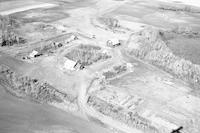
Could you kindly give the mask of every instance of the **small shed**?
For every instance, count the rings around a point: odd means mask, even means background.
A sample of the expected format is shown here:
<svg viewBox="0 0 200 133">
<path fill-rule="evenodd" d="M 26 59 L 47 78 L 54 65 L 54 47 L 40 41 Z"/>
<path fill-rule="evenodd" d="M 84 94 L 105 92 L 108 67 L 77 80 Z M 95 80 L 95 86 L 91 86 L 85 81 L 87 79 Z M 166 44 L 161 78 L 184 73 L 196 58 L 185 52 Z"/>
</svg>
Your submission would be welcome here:
<svg viewBox="0 0 200 133">
<path fill-rule="evenodd" d="M 66 38 L 65 43 L 69 43 L 70 42 L 78 39 L 77 36 L 73 35 L 71 35 L 67 40 Z"/>
<path fill-rule="evenodd" d="M 68 70 L 75 70 L 75 68 L 74 68 L 76 64 L 76 62 L 72 60 L 68 59 L 66 59 L 64 63 L 64 68 Z"/>
<path fill-rule="evenodd" d="M 29 54 L 30 59 L 31 58 L 34 58 L 37 54 L 38 56 L 38 51 L 34 50 Z"/>
<path fill-rule="evenodd" d="M 107 41 L 107 46 L 114 47 L 121 45 L 120 41 L 117 39 L 115 38 Z"/>
</svg>

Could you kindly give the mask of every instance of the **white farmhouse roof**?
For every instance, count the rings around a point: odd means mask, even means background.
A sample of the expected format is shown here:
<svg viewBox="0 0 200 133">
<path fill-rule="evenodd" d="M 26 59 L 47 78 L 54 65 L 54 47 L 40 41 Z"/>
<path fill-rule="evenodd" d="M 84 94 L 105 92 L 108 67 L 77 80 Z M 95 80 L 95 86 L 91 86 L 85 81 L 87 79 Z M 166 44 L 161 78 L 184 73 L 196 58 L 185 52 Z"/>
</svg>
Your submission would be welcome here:
<svg viewBox="0 0 200 133">
<path fill-rule="evenodd" d="M 75 70 L 74 66 L 76 65 L 76 62 L 69 59 L 66 59 L 64 63 L 64 68 L 70 70 Z"/>
<path fill-rule="evenodd" d="M 115 45 L 120 43 L 118 39 L 116 38 L 111 39 L 110 40 L 112 43 L 112 45 Z"/>
<path fill-rule="evenodd" d="M 36 54 L 37 56 L 38 52 L 39 51 L 34 50 L 29 54 L 29 57 L 34 58 Z"/>
</svg>

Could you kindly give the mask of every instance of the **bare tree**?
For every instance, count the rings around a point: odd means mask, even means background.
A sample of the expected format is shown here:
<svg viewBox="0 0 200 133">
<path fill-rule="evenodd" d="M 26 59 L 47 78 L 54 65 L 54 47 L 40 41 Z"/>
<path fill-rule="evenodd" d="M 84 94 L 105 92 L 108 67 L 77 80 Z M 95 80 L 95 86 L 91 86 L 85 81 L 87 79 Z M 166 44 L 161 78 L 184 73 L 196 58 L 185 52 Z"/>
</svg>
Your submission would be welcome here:
<svg viewBox="0 0 200 133">
<path fill-rule="evenodd" d="M 14 32 L 15 26 L 15 20 L 10 16 L 0 16 L 0 20 L 1 36 L 1 46 L 10 46 L 16 43 L 19 43 L 19 39 Z"/>
</svg>

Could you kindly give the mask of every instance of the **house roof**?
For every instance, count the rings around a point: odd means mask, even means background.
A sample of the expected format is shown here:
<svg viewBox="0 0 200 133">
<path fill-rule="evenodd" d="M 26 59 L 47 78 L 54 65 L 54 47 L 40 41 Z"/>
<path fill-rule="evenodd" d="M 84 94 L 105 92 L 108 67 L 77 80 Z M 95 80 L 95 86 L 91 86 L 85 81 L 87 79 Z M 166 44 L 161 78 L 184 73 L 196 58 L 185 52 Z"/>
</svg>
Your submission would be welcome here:
<svg viewBox="0 0 200 133">
<path fill-rule="evenodd" d="M 120 43 L 118 39 L 116 38 L 111 39 L 109 40 L 111 41 L 113 45 Z"/>
<path fill-rule="evenodd" d="M 68 59 L 66 59 L 64 63 L 64 67 L 65 69 L 74 70 L 74 66 L 76 65 L 76 62 L 72 60 Z"/>
<path fill-rule="evenodd" d="M 31 57 L 33 57 L 38 54 L 38 51 L 34 50 L 28 55 Z"/>
</svg>

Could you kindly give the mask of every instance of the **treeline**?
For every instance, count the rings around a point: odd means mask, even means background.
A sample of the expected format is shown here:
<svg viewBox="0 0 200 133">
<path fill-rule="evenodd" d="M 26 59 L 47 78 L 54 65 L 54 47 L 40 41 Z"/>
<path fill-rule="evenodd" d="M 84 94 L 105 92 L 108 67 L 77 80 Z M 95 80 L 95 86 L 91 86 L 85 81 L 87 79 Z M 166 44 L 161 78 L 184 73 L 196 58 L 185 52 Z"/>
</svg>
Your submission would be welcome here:
<svg viewBox="0 0 200 133">
<path fill-rule="evenodd" d="M 54 102 L 61 103 L 65 101 L 73 102 L 76 100 L 74 96 L 67 94 L 63 93 L 59 91 L 55 88 L 49 84 L 45 82 L 40 82 L 39 80 L 30 78 L 31 77 L 25 76 L 20 76 L 6 66 L 0 66 L 0 78 L 1 82 L 0 83 L 4 85 L 7 91 L 16 96 L 22 98 L 29 98 L 34 101 L 40 103 L 49 103 Z"/>
<path fill-rule="evenodd" d="M 164 10 L 173 11 L 177 12 L 181 12 L 196 13 L 200 13 L 200 10 L 199 9 L 194 7 L 195 6 L 185 5 L 172 5 L 174 6 L 170 5 L 171 6 L 167 5 L 163 5 L 159 7 L 159 9 Z"/>
<path fill-rule="evenodd" d="M 19 28 L 19 25 L 17 21 L 15 21 L 17 20 L 12 17 L 14 16 L 0 16 L 0 28 L 1 32 L 0 45 L 3 46 L 11 46 L 15 44 L 26 43 L 26 40 L 24 38 L 20 37 L 15 33 L 15 30 L 18 26 Z"/>
<path fill-rule="evenodd" d="M 145 132 L 146 133 L 156 133 L 160 132 L 153 126 L 152 126 L 150 121 L 142 117 L 137 113 L 132 113 L 134 112 L 127 111 L 121 108 L 105 102 L 105 101 L 102 100 L 95 96 L 90 96 L 88 100 L 88 104 L 94 108 L 99 112 L 114 119 L 124 123 L 131 127 L 136 128 Z"/>
<path fill-rule="evenodd" d="M 103 75 L 105 79 L 111 79 L 118 76 L 119 75 L 120 75 L 128 71 L 127 65 L 125 63 L 120 65 L 115 66 L 111 69 L 102 73 L 102 75 Z"/>
</svg>

